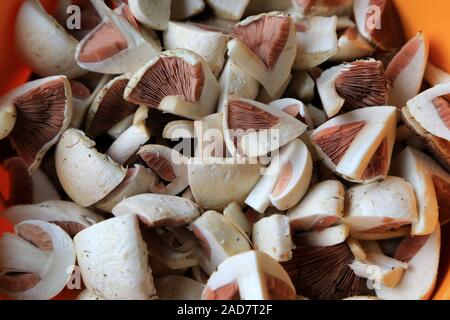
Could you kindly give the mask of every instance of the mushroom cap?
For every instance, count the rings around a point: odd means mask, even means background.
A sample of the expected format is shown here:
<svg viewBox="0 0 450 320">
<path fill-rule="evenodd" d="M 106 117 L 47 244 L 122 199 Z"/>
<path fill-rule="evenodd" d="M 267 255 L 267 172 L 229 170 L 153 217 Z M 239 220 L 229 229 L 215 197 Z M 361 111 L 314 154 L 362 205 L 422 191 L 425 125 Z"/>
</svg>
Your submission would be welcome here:
<svg viewBox="0 0 450 320">
<path fill-rule="evenodd" d="M 136 19 L 145 26 L 152 29 L 157 30 L 166 30 L 170 17 L 170 12 L 171 2 L 166 0 L 155 0 L 149 1 L 133 0 L 129 0 L 128 3 L 131 12 Z"/>
<path fill-rule="evenodd" d="M 185 276 L 170 275 L 159 278 L 156 278 L 155 281 L 156 291 L 160 300 L 200 300 L 202 292 L 205 286 L 201 283 Z"/>
<path fill-rule="evenodd" d="M 149 300 L 156 294 L 153 281 L 151 270 L 148 264 L 148 253 L 140 231 L 137 216 L 133 215 L 125 215 L 101 222 L 82 231 L 74 239 L 78 261 L 83 280 L 87 288 L 94 293 L 110 300 L 124 299 L 137 300 Z"/>
<path fill-rule="evenodd" d="M 125 178 L 127 171 L 118 164 L 113 161 L 107 156 L 98 152 L 94 147 L 96 143 L 91 140 L 81 131 L 74 129 L 69 129 L 62 136 L 57 146 L 55 155 L 56 163 L 56 169 L 59 180 L 66 193 L 78 204 L 85 207 L 91 206 L 104 198 L 118 186 Z M 96 177 L 95 181 L 92 177 Z"/>
<path fill-rule="evenodd" d="M 77 296 L 76 300 L 107 300 L 104 298 L 99 296 L 87 289 L 85 289 Z"/>
<path fill-rule="evenodd" d="M 346 225 L 337 225 L 339 226 L 330 227 L 320 230 L 316 230 L 303 233 L 296 236 L 296 243 L 297 243 L 303 246 L 316 247 L 331 247 L 345 242 L 348 237 L 350 232 L 350 228 Z"/>
<path fill-rule="evenodd" d="M 185 198 L 167 195 L 153 194 L 147 193 L 133 196 L 123 200 L 113 208 L 112 213 L 116 216 L 121 216 L 129 214 L 136 214 L 144 224 L 150 227 L 169 226 L 174 227 L 186 225 L 195 220 L 200 214 L 199 208 L 192 202 Z"/>
<path fill-rule="evenodd" d="M 25 220 L 14 227 L 17 235 L 6 233 L 0 239 L 0 268 L 4 277 L 8 277 L 8 273 L 15 273 L 15 272 L 37 276 L 31 284 L 25 285 L 25 290 L 22 289 L 24 284 L 19 281 L 17 290 L 8 290 L 4 285 L 9 282 L 3 278 L 0 287 L 0 292 L 11 299 L 20 300 L 48 300 L 54 297 L 62 291 L 70 279 L 75 265 L 75 247 L 69 235 L 59 227 L 55 225 L 44 221 L 30 220 Z"/>
</svg>

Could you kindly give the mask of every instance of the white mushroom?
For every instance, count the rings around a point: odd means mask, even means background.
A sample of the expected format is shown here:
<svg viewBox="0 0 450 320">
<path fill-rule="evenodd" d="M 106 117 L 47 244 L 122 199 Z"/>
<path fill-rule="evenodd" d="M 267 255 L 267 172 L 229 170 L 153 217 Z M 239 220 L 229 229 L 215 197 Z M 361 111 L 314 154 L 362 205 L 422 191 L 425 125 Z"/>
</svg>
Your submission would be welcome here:
<svg viewBox="0 0 450 320">
<path fill-rule="evenodd" d="M 98 202 L 104 198 L 118 186 L 124 179 L 127 172 L 125 169 L 105 155 L 98 152 L 95 148 L 95 142 L 86 137 L 83 132 L 75 129 L 69 129 L 63 134 L 57 146 L 55 157 L 57 175 L 61 184 L 65 191 L 75 202 L 84 207 L 90 206 Z"/>
<path fill-rule="evenodd" d="M 269 94 L 267 90 L 263 87 L 260 87 L 260 89 L 257 97 L 256 100 L 262 103 L 268 104 L 273 101 L 276 100 L 280 99 L 284 94 L 288 87 L 292 79 L 292 75 L 290 74 L 287 79 L 283 82 L 282 86 L 272 95 Z"/>
<path fill-rule="evenodd" d="M 236 202 L 232 202 L 234 203 L 230 203 L 224 210 L 223 213 L 224 217 L 228 219 L 236 228 L 240 229 L 243 233 L 249 237 L 251 236 L 252 232 L 252 227 L 251 227 L 246 215 L 243 213 L 241 208 Z"/>
<path fill-rule="evenodd" d="M 131 12 L 136 19 L 145 26 L 152 29 L 157 30 L 166 30 L 170 16 L 171 0 L 129 0 L 128 3 Z"/>
<path fill-rule="evenodd" d="M 314 129 L 314 124 L 308 108 L 302 103 L 302 101 L 290 98 L 284 98 L 286 99 L 281 99 L 273 101 L 268 105 L 270 106 L 283 111 L 289 114 L 304 123 L 307 124 L 309 129 Z"/>
<path fill-rule="evenodd" d="M 425 79 L 431 86 L 435 86 L 439 84 L 445 83 L 449 83 L 450 81 L 450 74 L 436 66 L 430 62 L 428 62 L 426 68 L 424 77 Z"/>
<path fill-rule="evenodd" d="M 155 279 L 156 291 L 160 300 L 200 300 L 203 291 L 205 286 L 201 283 L 190 278 L 182 276 L 177 276 L 173 275 L 171 276 L 167 276 Z"/>
<path fill-rule="evenodd" d="M 131 114 L 119 122 L 110 129 L 109 129 L 107 133 L 112 139 L 116 139 L 130 127 L 133 125 L 134 120 L 134 116 L 135 115 Z"/>
<path fill-rule="evenodd" d="M 203 0 L 171 0 L 171 20 L 183 20 L 202 12 L 205 8 L 205 4 Z"/>
<path fill-rule="evenodd" d="M 16 234 L 4 233 L 0 239 L 0 292 L 10 299 L 21 300 L 49 300 L 61 292 L 69 281 L 75 265 L 75 249 L 72 240 L 67 233 L 57 226 L 44 221 L 28 220 L 14 226 Z"/>
<path fill-rule="evenodd" d="M 216 15 L 221 18 L 225 19 L 234 20 L 240 20 L 244 14 L 245 10 L 251 0 L 237 0 L 233 1 L 223 0 L 206 0 L 206 2 L 213 10 Z"/>
<path fill-rule="evenodd" d="M 109 219 L 81 231 L 74 239 L 78 262 L 83 280 L 87 288 L 95 294 L 110 300 L 145 300 L 152 299 L 156 293 L 152 276 L 152 272 L 148 264 L 148 253 L 140 232 L 138 218 L 134 215 L 126 215 L 120 217 Z"/>
<path fill-rule="evenodd" d="M 194 121 L 188 120 L 177 120 L 168 123 L 164 128 L 162 135 L 164 139 L 174 140 L 185 139 L 192 139 L 195 137 L 194 128 Z"/>
<path fill-rule="evenodd" d="M 77 296 L 76 300 L 91 300 L 95 301 L 106 300 L 106 299 L 94 293 L 87 289 L 85 289 Z"/>
<path fill-rule="evenodd" d="M 330 59 L 330 61 L 351 61 L 356 59 L 360 59 L 370 55 L 374 52 L 375 48 L 366 40 L 360 35 L 356 27 L 348 27 L 338 39 L 337 47 L 337 51 Z"/>
<path fill-rule="evenodd" d="M 205 158 L 214 157 L 221 158 L 225 158 L 227 155 L 227 151 L 224 138 L 223 125 L 223 113 L 215 113 L 204 118 L 200 120 L 194 121 L 194 131 L 197 142 L 196 157 Z"/>
<path fill-rule="evenodd" d="M 296 236 L 296 243 L 297 243 L 303 246 L 316 247 L 331 247 L 345 242 L 348 237 L 350 232 L 350 228 L 346 225 L 338 225 L 340 226 L 329 227 L 322 230 L 316 230 L 303 233 Z"/>
<path fill-rule="evenodd" d="M 306 103 L 312 101 L 314 98 L 315 92 L 315 82 L 308 72 L 303 70 L 295 70 L 292 75 L 292 79 L 289 85 L 287 90 L 288 94 L 295 96 L 301 101 Z"/>
<path fill-rule="evenodd" d="M 317 128 L 324 124 L 328 119 L 326 114 L 324 110 L 322 109 L 320 109 L 311 104 L 309 104 L 306 106 L 308 109 L 310 114 L 315 128 Z"/>
</svg>

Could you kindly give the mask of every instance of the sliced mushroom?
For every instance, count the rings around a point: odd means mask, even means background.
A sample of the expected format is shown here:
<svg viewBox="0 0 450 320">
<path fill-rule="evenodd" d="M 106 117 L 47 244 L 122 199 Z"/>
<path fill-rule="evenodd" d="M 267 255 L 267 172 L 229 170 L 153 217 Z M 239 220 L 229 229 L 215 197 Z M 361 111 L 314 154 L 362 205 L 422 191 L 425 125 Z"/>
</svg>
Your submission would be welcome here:
<svg viewBox="0 0 450 320">
<path fill-rule="evenodd" d="M 272 12 L 247 18 L 235 26 L 234 33 L 235 38 L 228 43 L 228 56 L 243 69 L 256 79 L 266 90 L 269 96 L 274 96 L 286 81 L 290 74 L 296 53 L 296 43 L 295 26 L 291 18 L 286 14 L 279 12 Z"/>
<path fill-rule="evenodd" d="M 309 129 L 314 129 L 314 124 L 308 108 L 300 101 L 295 99 L 289 98 L 282 99 L 273 101 L 268 105 L 270 106 L 283 111 L 289 114 L 304 123 L 307 124 Z"/>
<path fill-rule="evenodd" d="M 252 236 L 252 241 L 255 249 L 263 252 L 279 262 L 289 261 L 292 257 L 292 250 L 293 244 L 291 239 L 291 235 L 289 223 L 289 219 L 283 215 L 274 215 L 262 219 L 253 225 Z"/>
<path fill-rule="evenodd" d="M 280 210 L 286 210 L 292 208 L 300 201 L 307 191 L 311 180 L 313 167 L 312 159 L 308 149 L 304 143 L 300 140 L 296 139 L 281 149 L 279 153 L 274 156 L 268 169 L 253 189 L 244 202 L 258 212 L 264 213 L 271 204 Z"/>
<path fill-rule="evenodd" d="M 259 84 L 257 80 L 247 72 L 236 64 L 229 58 L 219 79 L 220 91 L 218 112 L 223 112 L 228 102 L 230 96 L 235 97 L 252 100 L 256 99 L 259 91 Z"/>
<path fill-rule="evenodd" d="M 76 300 L 93 300 L 95 301 L 106 300 L 106 299 L 94 293 L 87 289 L 85 289 L 77 296 Z"/>
<path fill-rule="evenodd" d="M 434 154 L 436 158 L 446 169 L 450 169 L 450 163 L 449 159 L 450 149 L 450 115 L 449 117 L 450 103 L 450 83 L 444 83 L 436 86 L 421 93 L 413 99 L 409 100 L 406 107 L 402 109 L 402 116 L 405 122 L 416 134 L 424 139 L 429 150 Z"/>
<path fill-rule="evenodd" d="M 386 70 L 386 76 L 392 86 L 389 96 L 389 104 L 401 108 L 405 107 L 408 101 L 416 96 L 420 91 L 428 59 L 429 45 L 428 40 L 424 34 L 420 32 L 406 44 L 392 60 L 389 64 Z"/>
<path fill-rule="evenodd" d="M 171 0 L 171 20 L 183 20 L 202 12 L 205 8 L 205 4 L 203 0 Z"/>
<path fill-rule="evenodd" d="M 217 266 L 230 257 L 237 254 L 251 250 L 251 245 L 244 234 L 239 230 L 220 213 L 213 211 L 208 211 L 192 222 L 191 227 L 196 237 L 200 240 L 205 261 L 200 261 L 200 265 L 204 271 L 210 274 L 216 270 Z"/>
<path fill-rule="evenodd" d="M 346 225 L 339 225 L 337 226 L 325 228 L 321 230 L 315 230 L 303 233 L 296 236 L 296 243 L 297 243 L 303 246 L 316 247 L 331 247 L 342 243 L 346 241 L 348 237 L 350 232 L 350 228 Z"/>
<path fill-rule="evenodd" d="M 337 51 L 330 59 L 330 61 L 350 61 L 363 58 L 372 54 L 375 50 L 371 44 L 360 35 L 356 27 L 350 27 L 345 30 L 338 40 L 337 47 Z"/>
<path fill-rule="evenodd" d="M 200 120 L 194 121 L 194 130 L 195 136 L 197 140 L 197 145 L 196 156 L 202 158 L 207 158 L 211 157 L 224 158 L 227 156 L 227 151 L 224 139 L 223 124 L 223 113 L 215 113 L 204 118 Z"/>
<path fill-rule="evenodd" d="M 294 229 L 298 229 L 306 231 L 330 227 L 339 222 L 343 216 L 345 192 L 344 187 L 339 181 L 331 180 L 324 181 L 313 186 L 299 204 L 288 211 L 288 215 L 291 225 Z"/>
<path fill-rule="evenodd" d="M 190 23 L 169 22 L 168 27 L 163 36 L 165 49 L 169 50 L 180 49 L 185 49 L 190 50 L 198 54 L 206 61 L 214 75 L 218 76 L 221 72 L 224 65 L 227 48 L 227 43 L 229 39 L 229 36 L 221 32 L 206 30 Z"/>
<path fill-rule="evenodd" d="M 200 300 L 202 293 L 204 289 L 205 285 L 188 277 L 171 275 L 173 276 L 167 276 L 155 279 L 155 284 L 157 293 L 160 300 Z"/>
<path fill-rule="evenodd" d="M 290 95 L 296 96 L 300 100 L 306 103 L 311 102 L 314 98 L 315 92 L 315 82 L 308 72 L 302 70 L 298 70 L 293 72 L 292 79 L 288 87 L 287 92 Z"/>
<path fill-rule="evenodd" d="M 86 73 L 86 71 L 79 67 L 74 58 L 75 51 L 78 44 L 77 40 L 65 31 L 63 27 L 51 16 L 44 9 L 39 0 L 26 0 L 20 8 L 15 21 L 15 44 L 19 53 L 27 65 L 37 74 L 43 77 L 61 75 L 65 75 L 70 78 L 76 78 Z"/>
<path fill-rule="evenodd" d="M 206 0 L 206 3 L 212 8 L 215 15 L 221 18 L 226 19 L 239 21 L 242 18 L 247 7 L 250 1 L 251 0 L 241 0 L 230 2 L 226 0 Z"/>
<path fill-rule="evenodd" d="M 243 233 L 249 237 L 250 237 L 252 232 L 252 228 L 246 216 L 243 212 L 240 206 L 235 202 L 233 202 L 226 207 L 223 212 L 224 217 Z"/>
<path fill-rule="evenodd" d="M 336 30 L 337 24 L 337 16 L 331 17 L 313 17 L 299 21 L 296 25 L 297 35 L 297 53 L 295 61 L 294 68 L 300 70 L 309 70 L 323 63 L 336 54 L 338 47 L 338 43 Z"/>
<path fill-rule="evenodd" d="M 177 195 L 186 189 L 189 185 L 188 176 L 188 169 L 187 165 L 188 159 L 174 149 L 159 145 L 146 145 L 140 149 L 139 154 L 140 156 L 147 164 L 160 178 L 169 183 L 165 186 L 162 182 L 154 188 L 153 192 L 171 195 Z"/>
<path fill-rule="evenodd" d="M 72 240 L 67 233 L 57 226 L 44 221 L 28 220 L 14 226 L 14 230 L 16 234 L 4 233 L 0 239 L 0 293 L 11 299 L 18 300 L 49 300 L 61 292 L 69 281 L 75 264 L 75 249 Z"/>
<path fill-rule="evenodd" d="M 145 31 L 139 29 L 138 25 L 130 11 L 129 6 L 123 3 L 113 11 L 102 0 L 92 2 L 100 15 L 105 19 L 78 44 L 75 56 L 76 62 L 83 68 L 95 72 L 107 74 L 119 74 L 136 71 L 141 65 L 159 54 L 161 50 L 160 45 L 150 36 L 145 34 Z"/>
<path fill-rule="evenodd" d="M 138 104 L 144 105 L 190 119 L 196 120 L 213 113 L 215 111 L 219 90 L 219 86 L 216 79 L 203 58 L 191 51 L 184 49 L 164 51 L 160 56 L 152 60 L 134 74 L 128 84 L 124 95 L 126 100 Z"/>
<path fill-rule="evenodd" d="M 14 149 L 27 165 L 30 173 L 37 169 L 46 153 L 57 141 L 70 124 L 73 111 L 72 94 L 69 82 L 65 76 L 55 76 L 29 82 L 16 89 L 4 96 L 0 100 L 0 125 L 3 125 L 0 129 L 0 138 L 4 138 L 8 136 Z"/>
<path fill-rule="evenodd" d="M 226 145 L 229 151 L 233 155 L 239 154 L 247 156 L 251 158 L 265 155 L 282 147 L 300 136 L 306 129 L 306 125 L 302 123 L 285 112 L 258 102 L 245 99 L 240 99 L 232 98 L 229 102 L 224 111 L 223 125 Z"/>
<path fill-rule="evenodd" d="M 72 202 L 53 200 L 31 205 L 19 205 L 11 207 L 1 213 L 0 216 L 14 224 L 18 224 L 28 220 L 40 220 L 56 224 L 65 231 L 72 237 L 82 230 L 90 226 L 103 220 L 101 216 Z"/>
<path fill-rule="evenodd" d="M 404 30 L 402 26 L 400 17 L 396 8 L 393 0 L 359 0 L 353 2 L 354 15 L 358 29 L 361 35 L 381 49 L 389 51 L 394 51 L 401 48 L 405 41 Z"/>
<path fill-rule="evenodd" d="M 332 16 L 334 15 L 339 16 L 343 16 L 350 15 L 352 7 L 353 1 L 351 0 L 339 0 L 335 1 L 321 0 L 293 0 L 292 3 L 295 9 L 299 11 L 302 15 L 309 16 Z"/>
<path fill-rule="evenodd" d="M 219 265 L 218 270 L 212 274 L 207 283 L 202 295 L 202 300 L 232 300 L 236 298 L 243 300 L 295 300 L 296 296 L 295 289 L 287 273 L 283 269 L 279 263 L 265 253 L 257 251 L 250 251 L 229 258 Z"/>
<path fill-rule="evenodd" d="M 157 30 L 166 30 L 170 17 L 171 1 L 165 0 L 152 0 L 148 1 L 136 0 L 129 0 L 128 3 L 131 12 L 136 19 L 145 26 L 152 29 Z"/>
<path fill-rule="evenodd" d="M 189 184 L 195 199 L 199 206 L 207 210 L 216 210 L 222 212 L 226 206 L 232 202 L 236 202 L 240 205 L 243 205 L 245 199 L 257 182 L 261 173 L 261 166 L 257 163 L 251 162 L 246 159 L 230 158 L 207 158 L 203 159 L 199 158 L 192 158 L 188 163 L 188 170 Z"/>
<path fill-rule="evenodd" d="M 257 97 L 256 100 L 262 103 L 268 104 L 273 101 L 276 100 L 280 99 L 284 94 L 288 87 L 292 79 L 292 75 L 290 74 L 287 79 L 283 82 L 282 86 L 272 95 L 269 94 L 267 90 L 263 87 L 260 87 L 260 89 Z"/>
<path fill-rule="evenodd" d="M 184 139 L 192 139 L 195 137 L 194 128 L 194 121 L 188 120 L 177 120 L 168 123 L 165 127 L 162 136 L 165 139 L 173 140 Z"/>
<path fill-rule="evenodd" d="M 139 223 L 136 215 L 127 215 L 106 220 L 79 232 L 74 239 L 78 262 L 83 280 L 87 288 L 95 294 L 110 300 L 145 300 L 152 299 L 156 293 L 152 276 L 152 272 L 148 264 L 148 253 L 139 228 Z"/>
<path fill-rule="evenodd" d="M 416 198 L 411 184 L 402 178 L 394 177 L 388 177 L 385 181 L 364 185 L 358 185 L 349 189 L 346 196 L 345 221 L 353 231 L 364 231 L 367 233 L 376 233 L 400 228 L 400 227 L 416 223 L 418 218 Z"/>
<path fill-rule="evenodd" d="M 450 81 L 450 74 L 436 66 L 430 62 L 428 62 L 427 65 L 425 72 L 424 78 L 431 86 L 435 86 L 439 84 L 445 83 L 449 83 Z"/>
<path fill-rule="evenodd" d="M 329 118 L 333 117 L 343 109 L 347 111 L 360 108 L 375 106 L 384 106 L 388 102 L 389 94 L 389 85 L 384 71 L 383 62 L 371 59 L 366 60 L 361 60 L 350 63 L 345 63 L 331 68 L 325 71 L 317 80 L 317 86 L 324 110 Z"/>
<path fill-rule="evenodd" d="M 95 142 L 91 140 L 81 131 L 74 129 L 69 129 L 62 136 L 57 146 L 55 157 L 57 174 L 60 182 L 65 191 L 75 202 L 84 207 L 90 206 L 98 202 L 103 199 L 119 185 L 125 178 L 127 171 L 122 167 L 107 156 L 98 152 L 95 148 Z"/>
<path fill-rule="evenodd" d="M 395 140 L 396 128 L 396 118 L 397 116 L 395 107 L 371 107 L 353 111 L 337 117 L 330 120 L 323 125 L 316 129 L 311 137 L 311 140 L 318 154 L 322 159 L 324 164 L 331 170 L 349 181 L 361 183 L 368 183 L 382 179 L 387 176 L 390 165 L 392 152 Z"/>
</svg>

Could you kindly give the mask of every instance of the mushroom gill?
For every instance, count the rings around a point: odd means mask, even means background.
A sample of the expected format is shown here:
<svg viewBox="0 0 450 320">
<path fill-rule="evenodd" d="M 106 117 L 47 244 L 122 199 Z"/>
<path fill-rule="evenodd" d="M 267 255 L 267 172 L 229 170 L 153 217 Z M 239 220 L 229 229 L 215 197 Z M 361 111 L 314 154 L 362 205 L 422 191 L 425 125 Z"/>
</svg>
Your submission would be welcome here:
<svg viewBox="0 0 450 320">
<path fill-rule="evenodd" d="M 440 117 L 448 128 L 450 129 L 450 95 L 446 96 L 438 97 L 432 101 Z"/>
<path fill-rule="evenodd" d="M 396 250 L 394 257 L 395 259 L 400 261 L 407 262 L 411 261 L 414 257 L 420 250 L 425 244 L 427 242 L 431 235 L 419 236 L 411 236 L 409 235 L 402 240 Z"/>
<path fill-rule="evenodd" d="M 364 172 L 362 176 L 363 179 L 370 179 L 374 177 L 381 176 L 387 176 L 389 168 L 388 167 L 388 142 L 385 138 L 378 148 L 368 165 Z"/>
<path fill-rule="evenodd" d="M 166 181 L 172 182 L 176 179 L 176 175 L 172 166 L 170 162 L 161 154 L 157 152 L 150 152 L 142 151 L 140 154 L 141 157 L 147 164 L 158 176 Z"/>
<path fill-rule="evenodd" d="M 432 179 L 436 194 L 439 208 L 439 220 L 442 224 L 450 221 L 450 185 L 449 181 L 447 181 L 435 175 L 432 178 Z"/>
</svg>

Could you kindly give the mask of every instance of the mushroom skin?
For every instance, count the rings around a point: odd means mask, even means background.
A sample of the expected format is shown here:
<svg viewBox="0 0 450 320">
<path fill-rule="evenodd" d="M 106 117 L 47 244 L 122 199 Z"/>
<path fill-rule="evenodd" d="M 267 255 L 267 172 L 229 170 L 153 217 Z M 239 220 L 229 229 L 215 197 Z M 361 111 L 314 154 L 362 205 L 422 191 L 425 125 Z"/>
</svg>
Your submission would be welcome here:
<svg viewBox="0 0 450 320">
<path fill-rule="evenodd" d="M 345 242 L 350 234 L 350 229 L 347 225 L 343 224 L 341 225 L 315 230 L 302 233 L 296 236 L 296 242 L 302 246 L 315 247 L 331 247 Z"/>
<path fill-rule="evenodd" d="M 131 12 L 136 19 L 145 26 L 152 29 L 157 30 L 166 30 L 168 23 L 170 19 L 170 15 L 171 1 L 169 0 L 129 0 L 128 3 Z"/>
<path fill-rule="evenodd" d="M 17 116 L 17 111 L 14 105 L 12 104 L 8 104 L 10 105 L 2 105 L 0 108 L 0 140 L 6 138 L 10 134 L 14 127 L 16 122 Z"/>
<path fill-rule="evenodd" d="M 230 2 L 226 0 L 206 0 L 206 2 L 213 10 L 216 16 L 220 18 L 237 21 L 241 19 L 250 1 L 251 0 L 239 0 Z"/>
</svg>

